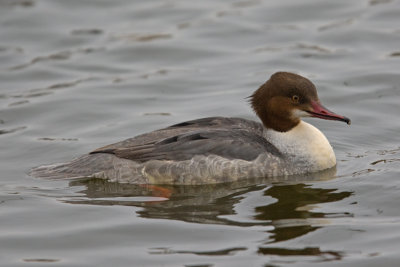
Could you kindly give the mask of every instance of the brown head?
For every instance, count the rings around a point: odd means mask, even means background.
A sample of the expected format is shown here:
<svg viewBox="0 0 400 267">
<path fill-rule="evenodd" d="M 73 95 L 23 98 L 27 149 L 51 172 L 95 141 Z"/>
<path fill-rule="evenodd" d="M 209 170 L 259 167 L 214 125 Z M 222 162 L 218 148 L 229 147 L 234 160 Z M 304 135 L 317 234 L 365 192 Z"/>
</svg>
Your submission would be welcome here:
<svg viewBox="0 0 400 267">
<path fill-rule="evenodd" d="M 286 72 L 277 72 L 265 83 L 257 90 L 253 94 L 250 98 L 251 105 L 256 113 L 262 121 L 265 127 L 273 129 L 277 131 L 284 132 L 288 131 L 297 125 L 300 121 L 300 117 L 315 117 L 323 119 L 343 121 L 350 125 L 350 120 L 346 117 L 336 114 L 323 107 L 320 101 L 315 87 L 313 83 L 307 79 L 299 75 Z"/>
</svg>

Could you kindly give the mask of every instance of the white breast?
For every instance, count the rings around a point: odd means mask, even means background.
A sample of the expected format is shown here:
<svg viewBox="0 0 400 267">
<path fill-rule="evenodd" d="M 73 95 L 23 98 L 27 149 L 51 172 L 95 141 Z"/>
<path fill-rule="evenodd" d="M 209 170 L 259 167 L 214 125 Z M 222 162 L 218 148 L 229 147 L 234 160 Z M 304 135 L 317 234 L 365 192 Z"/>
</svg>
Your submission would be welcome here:
<svg viewBox="0 0 400 267">
<path fill-rule="evenodd" d="M 322 132 L 312 125 L 302 121 L 295 127 L 287 132 L 280 132 L 269 129 L 264 129 L 264 137 L 278 148 L 284 155 L 291 157 L 295 161 L 301 161 L 308 165 L 310 171 L 317 171 L 330 168 L 336 165 L 336 160 L 334 152 L 329 142 Z"/>
</svg>

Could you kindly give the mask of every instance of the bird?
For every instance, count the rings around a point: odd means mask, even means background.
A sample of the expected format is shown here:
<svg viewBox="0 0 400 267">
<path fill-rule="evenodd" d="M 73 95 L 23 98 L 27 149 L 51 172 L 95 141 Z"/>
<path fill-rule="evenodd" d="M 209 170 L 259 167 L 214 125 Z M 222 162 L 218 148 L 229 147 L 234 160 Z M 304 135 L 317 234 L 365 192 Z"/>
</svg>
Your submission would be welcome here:
<svg viewBox="0 0 400 267">
<path fill-rule="evenodd" d="M 113 182 L 137 184 L 166 184 L 187 185 L 210 184 L 229 182 L 245 179 L 264 177 L 273 177 L 297 175 L 322 171 L 336 166 L 336 158 L 333 149 L 324 134 L 314 126 L 302 120 L 303 117 L 313 117 L 328 120 L 342 121 L 350 125 L 350 119 L 329 110 L 322 105 L 315 86 L 309 79 L 294 73 L 286 72 L 276 72 L 249 97 L 249 103 L 261 122 L 236 117 L 209 117 L 187 121 L 147 133 L 96 149 L 69 162 L 46 165 L 31 169 L 29 174 L 38 178 L 61 179 L 100 178 Z"/>
</svg>

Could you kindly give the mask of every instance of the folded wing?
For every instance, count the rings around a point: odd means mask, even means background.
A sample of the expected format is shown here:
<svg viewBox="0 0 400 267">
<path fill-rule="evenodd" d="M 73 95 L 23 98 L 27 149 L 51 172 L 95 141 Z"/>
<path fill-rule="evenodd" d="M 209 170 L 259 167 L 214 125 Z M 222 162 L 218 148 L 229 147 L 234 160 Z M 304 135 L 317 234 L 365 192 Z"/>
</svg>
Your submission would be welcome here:
<svg viewBox="0 0 400 267">
<path fill-rule="evenodd" d="M 141 143 L 135 144 L 133 141 L 130 145 L 121 147 L 105 147 L 91 152 L 91 154 L 100 153 L 109 153 L 121 158 L 129 159 L 138 162 L 145 162 L 151 160 L 174 160 L 176 161 L 189 160 L 196 155 L 217 155 L 225 158 L 232 159 L 253 160 L 263 153 L 269 153 L 276 156 L 280 156 L 278 149 L 257 133 L 248 130 L 234 129 L 227 130 L 218 128 L 205 130 L 193 129 L 190 131 L 168 137 L 156 142 Z"/>
</svg>

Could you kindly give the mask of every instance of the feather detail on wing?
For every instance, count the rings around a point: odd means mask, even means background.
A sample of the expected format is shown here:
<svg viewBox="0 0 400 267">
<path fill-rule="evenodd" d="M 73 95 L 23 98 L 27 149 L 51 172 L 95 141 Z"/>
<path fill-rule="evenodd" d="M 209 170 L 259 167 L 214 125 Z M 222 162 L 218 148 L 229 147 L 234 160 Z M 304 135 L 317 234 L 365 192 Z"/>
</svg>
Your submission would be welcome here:
<svg viewBox="0 0 400 267">
<path fill-rule="evenodd" d="M 118 157 L 132 160 L 138 162 L 145 162 L 151 160 L 172 160 L 177 161 L 188 160 L 192 158 L 196 155 L 217 155 L 229 159 L 240 159 L 249 161 L 253 160 L 263 153 L 269 153 L 280 157 L 281 155 L 277 148 L 267 141 L 261 136 L 250 131 L 237 129 L 233 130 L 210 129 L 208 130 L 196 130 L 162 139 L 161 141 L 134 145 L 123 147 L 111 148 L 107 147 L 93 151 L 91 154 L 100 153 L 106 153 L 113 154 Z"/>
</svg>

